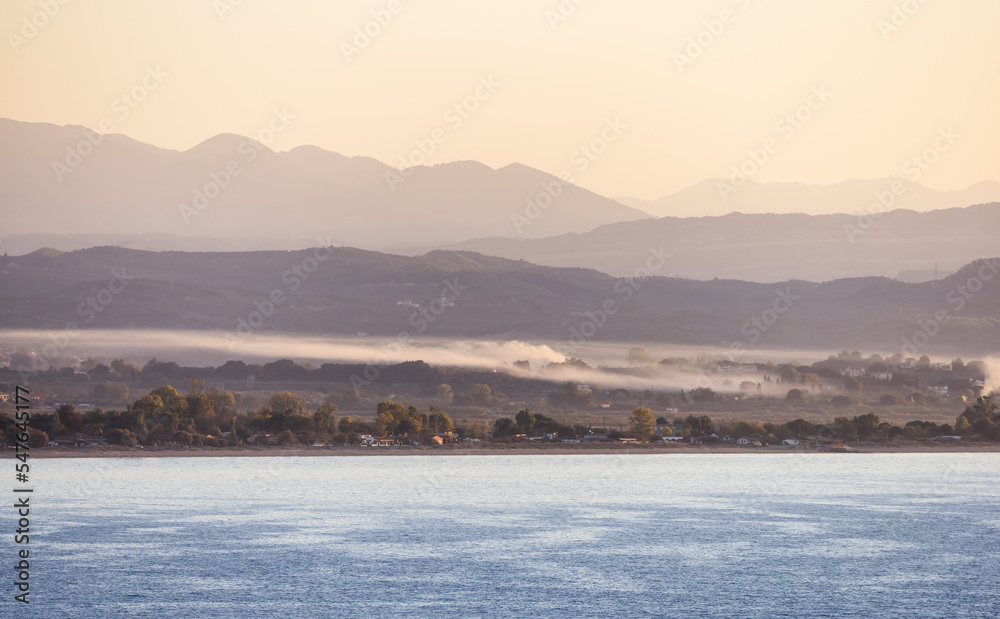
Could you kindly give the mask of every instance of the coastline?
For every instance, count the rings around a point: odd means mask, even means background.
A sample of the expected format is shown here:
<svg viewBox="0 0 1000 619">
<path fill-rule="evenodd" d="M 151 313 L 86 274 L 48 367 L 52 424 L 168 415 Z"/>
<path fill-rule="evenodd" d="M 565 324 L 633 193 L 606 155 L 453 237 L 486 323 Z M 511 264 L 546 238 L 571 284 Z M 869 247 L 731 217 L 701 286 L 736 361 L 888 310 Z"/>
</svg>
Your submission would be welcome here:
<svg viewBox="0 0 1000 619">
<path fill-rule="evenodd" d="M 1000 453 L 1000 445 L 979 443 L 975 444 L 933 445 L 915 443 L 899 445 L 885 445 L 863 444 L 849 446 L 850 452 L 841 452 L 783 447 L 683 446 L 624 445 L 618 446 L 510 445 L 482 447 L 456 446 L 441 446 L 391 447 L 385 448 L 348 446 L 326 447 L 235 447 L 170 449 L 153 447 L 131 448 L 117 446 L 76 448 L 68 447 L 34 448 L 31 453 L 31 458 L 154 458 L 177 457 L 349 457 L 410 456 L 480 456 L 513 455 L 646 455 L 661 454 L 674 455 L 697 454 L 835 454 L 840 455 L 860 453 L 888 454 L 941 453 Z"/>
</svg>

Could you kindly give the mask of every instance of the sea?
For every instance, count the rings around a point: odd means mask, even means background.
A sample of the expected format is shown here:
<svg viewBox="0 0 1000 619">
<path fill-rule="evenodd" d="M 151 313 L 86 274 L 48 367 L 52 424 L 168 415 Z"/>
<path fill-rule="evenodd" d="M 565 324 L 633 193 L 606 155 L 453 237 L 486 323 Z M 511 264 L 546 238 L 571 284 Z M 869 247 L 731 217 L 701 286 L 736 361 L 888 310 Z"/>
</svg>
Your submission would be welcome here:
<svg viewBox="0 0 1000 619">
<path fill-rule="evenodd" d="M 192 617 L 1000 617 L 1000 454 L 765 454 L 471 455 L 320 457 L 183 457 L 32 459 L 29 543 L 14 544 L 15 509 L 0 510 L 2 536 L 0 617 Z M 30 549 L 30 604 L 15 602 L 16 551 Z"/>
</svg>

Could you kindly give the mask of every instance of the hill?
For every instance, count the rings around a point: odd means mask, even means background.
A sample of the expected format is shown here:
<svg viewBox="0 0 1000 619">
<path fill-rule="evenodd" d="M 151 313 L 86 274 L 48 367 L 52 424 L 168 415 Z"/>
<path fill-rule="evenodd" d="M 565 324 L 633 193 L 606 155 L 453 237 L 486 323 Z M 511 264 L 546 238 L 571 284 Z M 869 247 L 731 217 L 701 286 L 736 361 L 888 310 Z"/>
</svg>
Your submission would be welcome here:
<svg viewBox="0 0 1000 619">
<path fill-rule="evenodd" d="M 101 247 L 67 253 L 46 251 L 4 259 L 0 268 L 0 323 L 7 329 L 40 328 L 64 329 L 71 320 L 82 328 L 191 329 L 231 332 L 275 299 L 272 314 L 254 325 L 255 332 L 396 337 L 399 333 L 447 338 L 531 339 L 572 344 L 579 341 L 658 342 L 725 347 L 737 342 L 746 347 L 899 350 L 905 338 L 916 341 L 921 351 L 954 351 L 966 355 L 994 353 L 1000 345 L 1000 278 L 993 275 L 1000 261 L 973 263 L 941 281 L 911 284 L 880 277 L 854 278 L 821 283 L 794 280 L 775 285 L 729 280 L 700 281 L 660 277 L 632 280 L 616 279 L 590 269 L 546 267 L 469 252 L 434 251 L 422 256 L 406 257 L 347 248 L 235 253 L 151 252 Z M 647 256 L 652 275 L 657 275 L 657 254 Z M 923 344 L 920 331 L 934 332 Z"/>
<path fill-rule="evenodd" d="M 733 213 L 719 217 L 670 218 L 610 224 L 582 234 L 566 234 L 544 239 L 481 239 L 440 247 L 451 250 L 470 250 L 557 267 L 585 267 L 620 276 L 631 274 L 644 261 L 649 247 L 663 247 L 670 257 L 660 273 L 697 279 L 728 278 L 762 282 L 773 282 L 795 279 L 818 281 L 874 275 L 912 281 L 934 280 L 935 272 L 945 275 L 972 261 L 996 253 L 996 230 L 1000 224 L 1000 202 L 922 213 L 899 209 L 864 217 L 856 215 L 753 214 Z M 427 249 L 403 250 L 402 253 L 421 253 Z"/>
<path fill-rule="evenodd" d="M 517 163 L 496 170 L 479 163 L 465 161 L 399 170 L 368 157 L 348 157 L 308 145 L 280 153 L 242 136 L 223 133 L 183 152 L 157 148 L 120 135 L 100 136 L 81 127 L 0 120 L 0 191 L 5 235 L 47 234 L 52 235 L 169 235 L 204 239 L 213 237 L 287 239 L 332 238 L 353 246 L 377 248 L 394 244 L 447 243 L 483 236 L 541 237 L 568 232 L 582 232 L 607 223 L 648 218 L 646 214 L 568 183 L 562 185 L 561 197 L 520 233 L 512 222 L 512 214 L 524 211 L 527 200 L 543 192 L 543 183 L 561 183 L 553 176 Z"/>
</svg>

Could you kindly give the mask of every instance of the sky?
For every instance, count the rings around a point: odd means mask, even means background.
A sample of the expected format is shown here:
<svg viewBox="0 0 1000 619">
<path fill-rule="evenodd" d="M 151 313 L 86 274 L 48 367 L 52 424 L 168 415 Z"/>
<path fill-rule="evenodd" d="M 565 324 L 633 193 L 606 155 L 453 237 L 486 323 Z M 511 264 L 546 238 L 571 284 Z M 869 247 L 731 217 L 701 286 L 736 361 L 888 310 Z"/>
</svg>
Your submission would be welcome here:
<svg viewBox="0 0 1000 619">
<path fill-rule="evenodd" d="M 936 189 L 959 189 L 1000 175 L 1000 3 L 995 0 L 615 0 L 506 0 L 494 3 L 465 0 L 380 0 L 356 2 L 309 0 L 5 0 L 0 7 L 0 27 L 5 39 L 0 58 L 0 118 L 99 127 L 162 147 L 185 150 L 221 132 L 258 137 L 278 108 L 291 121 L 268 145 L 278 151 L 309 143 L 350 156 L 370 156 L 395 166 L 474 159 L 498 168 L 516 161 L 551 173 L 572 172 L 575 183 L 604 195 L 655 199 L 708 178 L 729 177 L 733 168 L 757 157 L 754 181 L 820 184 L 902 175 L 906 163 L 930 152 L 940 131 L 959 136 L 927 166 L 919 182 Z"/>
</svg>

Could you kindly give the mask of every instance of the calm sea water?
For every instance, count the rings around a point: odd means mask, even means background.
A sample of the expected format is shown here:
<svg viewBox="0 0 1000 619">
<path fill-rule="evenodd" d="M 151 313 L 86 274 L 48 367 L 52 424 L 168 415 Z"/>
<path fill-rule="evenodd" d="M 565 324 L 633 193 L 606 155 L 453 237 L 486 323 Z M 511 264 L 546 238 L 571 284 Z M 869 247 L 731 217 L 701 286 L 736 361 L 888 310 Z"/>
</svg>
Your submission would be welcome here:
<svg viewBox="0 0 1000 619">
<path fill-rule="evenodd" d="M 318 617 L 333 616 L 538 617 L 693 616 L 720 617 L 998 617 L 1000 611 L 1000 454 L 707 455 L 659 455 L 81 459 L 32 461 L 32 605 L 13 605 L 10 569 L 3 580 L 0 617 Z M 2 565 L 13 564 L 14 544 L 4 532 Z M 13 530 L 14 516 L 9 508 L 0 513 L 4 530 Z"/>
</svg>

